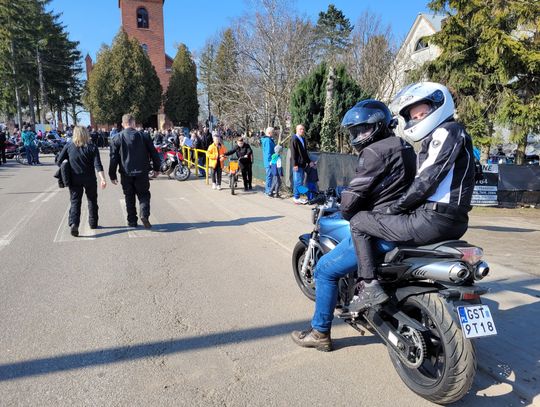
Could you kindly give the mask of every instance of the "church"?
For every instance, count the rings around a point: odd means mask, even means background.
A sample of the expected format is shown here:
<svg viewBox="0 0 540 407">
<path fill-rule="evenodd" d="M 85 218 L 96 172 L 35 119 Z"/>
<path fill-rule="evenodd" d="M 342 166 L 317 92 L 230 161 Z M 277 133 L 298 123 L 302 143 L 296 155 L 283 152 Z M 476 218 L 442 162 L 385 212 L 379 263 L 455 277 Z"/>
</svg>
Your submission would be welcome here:
<svg viewBox="0 0 540 407">
<path fill-rule="evenodd" d="M 165 53 L 164 34 L 164 26 L 163 7 L 165 0 L 118 0 L 118 6 L 121 11 L 121 26 L 130 38 L 136 38 L 140 43 L 144 50 L 148 55 L 156 71 L 161 83 L 164 93 L 168 86 L 172 69 L 173 59 Z M 147 123 L 144 123 L 145 127 L 149 127 L 162 129 L 171 125 L 163 111 L 163 106 L 160 111 L 154 116 L 149 119 Z M 91 57 L 88 54 L 85 59 L 86 65 L 87 79 L 92 69 L 93 62 Z M 91 126 L 95 128 L 97 126 L 91 116 Z"/>
</svg>

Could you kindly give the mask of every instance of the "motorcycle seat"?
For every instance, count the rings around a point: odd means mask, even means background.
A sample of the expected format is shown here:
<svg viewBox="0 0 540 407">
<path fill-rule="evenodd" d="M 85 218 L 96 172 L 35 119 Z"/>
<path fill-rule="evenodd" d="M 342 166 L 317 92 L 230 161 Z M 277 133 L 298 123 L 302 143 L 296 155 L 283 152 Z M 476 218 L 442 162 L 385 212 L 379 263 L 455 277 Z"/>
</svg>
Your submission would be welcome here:
<svg viewBox="0 0 540 407">
<path fill-rule="evenodd" d="M 413 245 L 397 245 L 391 250 L 386 252 L 385 259 L 385 263 L 390 263 L 400 261 L 404 258 L 409 257 L 425 257 L 427 256 L 434 257 L 438 256 L 443 257 L 447 257 L 450 255 L 455 255 L 455 251 L 451 248 L 458 246 L 458 247 L 469 246 L 469 245 L 466 241 L 458 240 L 446 240 L 427 245 L 421 245 L 417 246 Z"/>
</svg>

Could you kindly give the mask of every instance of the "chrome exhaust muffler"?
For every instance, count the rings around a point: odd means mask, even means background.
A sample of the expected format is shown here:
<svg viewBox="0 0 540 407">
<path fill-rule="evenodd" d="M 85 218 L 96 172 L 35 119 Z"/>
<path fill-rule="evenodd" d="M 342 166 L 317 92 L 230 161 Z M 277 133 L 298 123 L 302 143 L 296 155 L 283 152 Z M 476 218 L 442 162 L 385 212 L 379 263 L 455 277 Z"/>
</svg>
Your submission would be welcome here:
<svg viewBox="0 0 540 407">
<path fill-rule="evenodd" d="M 441 281 L 446 281 L 454 283 L 460 283 L 464 281 L 469 277 L 471 273 L 467 266 L 463 263 L 454 261 L 448 262 L 440 261 L 421 265 L 421 266 L 415 269 L 411 272 L 411 276 L 421 279 L 427 279 Z"/>
</svg>

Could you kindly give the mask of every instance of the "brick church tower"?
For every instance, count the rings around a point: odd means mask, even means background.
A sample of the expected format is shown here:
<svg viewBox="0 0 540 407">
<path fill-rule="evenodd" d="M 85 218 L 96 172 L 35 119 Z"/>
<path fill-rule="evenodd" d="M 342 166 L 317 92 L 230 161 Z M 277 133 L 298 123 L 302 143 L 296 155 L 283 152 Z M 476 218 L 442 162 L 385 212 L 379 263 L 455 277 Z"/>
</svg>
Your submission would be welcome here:
<svg viewBox="0 0 540 407">
<path fill-rule="evenodd" d="M 164 93 L 167 89 L 170 78 L 173 59 L 165 54 L 163 5 L 165 0 L 119 0 L 118 5 L 121 10 L 121 23 L 124 30 L 130 38 L 136 38 L 147 53 L 156 71 L 161 83 Z M 165 125 L 170 125 L 161 107 L 157 117 L 157 123 L 148 123 L 153 127 L 157 126 L 161 128 Z"/>
</svg>

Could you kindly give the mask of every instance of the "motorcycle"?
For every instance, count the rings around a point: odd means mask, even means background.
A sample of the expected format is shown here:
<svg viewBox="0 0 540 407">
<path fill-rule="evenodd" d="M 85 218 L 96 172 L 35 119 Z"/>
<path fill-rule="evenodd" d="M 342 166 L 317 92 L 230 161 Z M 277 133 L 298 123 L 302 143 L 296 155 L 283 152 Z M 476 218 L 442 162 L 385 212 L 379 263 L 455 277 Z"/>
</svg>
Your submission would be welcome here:
<svg viewBox="0 0 540 407">
<path fill-rule="evenodd" d="M 462 240 L 445 241 L 423 246 L 405 246 L 379 240 L 375 245 L 378 258 L 378 274 L 380 283 L 390 297 L 386 303 L 358 312 L 349 312 L 348 307 L 355 294 L 357 276 L 356 270 L 338 281 L 338 316 L 363 335 L 367 331 L 378 335 L 386 344 L 390 358 L 400 378 L 413 392 L 430 401 L 440 404 L 449 404 L 461 399 L 471 388 L 476 372 L 476 353 L 472 339 L 497 334 L 490 308 L 481 302 L 481 296 L 488 290 L 474 284 L 487 276 L 490 271 L 488 264 L 482 260 L 483 250 Z M 339 193 L 331 189 L 316 197 L 310 204 L 317 204 L 312 210 L 313 232 L 300 236 L 293 252 L 292 263 L 295 280 L 305 296 L 314 301 L 316 286 L 313 274 L 318 260 L 345 239 L 350 238 L 349 222 L 343 219 L 339 210 Z"/>
<path fill-rule="evenodd" d="M 162 161 L 159 173 L 168 176 L 171 180 L 173 177 L 179 181 L 184 181 L 188 179 L 191 173 L 190 169 L 185 162 L 182 153 L 171 143 L 166 143 L 156 147 L 158 154 L 162 157 Z M 149 173 L 150 178 L 154 178 L 156 175 L 152 169 Z"/>
</svg>

